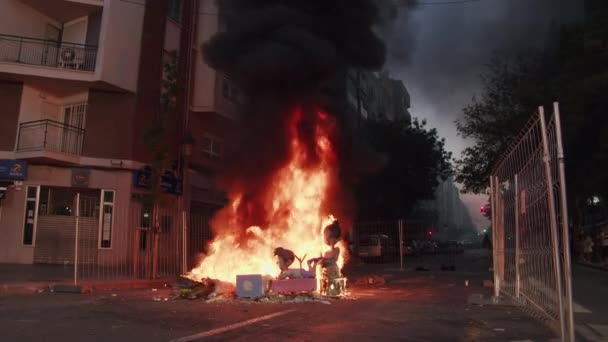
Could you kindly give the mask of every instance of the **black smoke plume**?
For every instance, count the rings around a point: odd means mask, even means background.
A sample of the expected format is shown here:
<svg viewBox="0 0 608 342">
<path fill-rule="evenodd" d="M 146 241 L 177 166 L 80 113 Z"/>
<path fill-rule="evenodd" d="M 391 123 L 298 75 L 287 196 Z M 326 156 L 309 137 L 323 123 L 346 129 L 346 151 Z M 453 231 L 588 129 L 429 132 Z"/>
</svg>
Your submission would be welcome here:
<svg viewBox="0 0 608 342">
<path fill-rule="evenodd" d="M 380 20 L 379 12 L 374 0 L 219 0 L 218 4 L 223 30 L 214 35 L 203 47 L 205 61 L 212 67 L 226 74 L 244 90 L 249 100 L 245 106 L 237 135 L 239 139 L 229 152 L 225 170 L 221 172 L 221 182 L 229 191 L 243 194 L 238 209 L 240 219 L 237 230 L 252 225 L 266 226 L 268 216 L 263 205 L 269 200 L 264 197 L 265 191 L 272 181 L 273 173 L 289 161 L 290 143 L 289 126 L 293 109 L 298 106 L 303 109 L 303 116 L 297 128 L 300 139 L 308 145 L 308 165 L 314 167 L 318 161 L 315 150 L 314 128 L 317 123 L 316 108 L 332 108 L 333 95 L 324 90 L 327 84 L 335 84 L 338 71 L 347 68 L 379 69 L 384 65 L 386 52 L 385 44 L 376 34 L 373 28 Z M 337 131 L 331 137 L 340 157 L 347 156 L 348 140 L 343 132 Z M 330 208 L 340 216 L 343 208 L 336 209 L 335 199 L 339 197 L 338 187 L 332 187 Z M 330 111 L 340 127 L 346 116 Z M 346 161 L 341 161 L 339 167 L 344 168 Z"/>
</svg>

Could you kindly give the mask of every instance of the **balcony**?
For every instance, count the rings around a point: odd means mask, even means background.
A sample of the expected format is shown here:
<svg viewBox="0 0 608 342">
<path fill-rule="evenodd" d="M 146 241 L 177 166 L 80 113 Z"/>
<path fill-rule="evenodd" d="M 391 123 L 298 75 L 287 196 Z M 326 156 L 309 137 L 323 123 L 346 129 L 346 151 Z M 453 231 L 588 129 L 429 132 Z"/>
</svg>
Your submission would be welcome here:
<svg viewBox="0 0 608 342">
<path fill-rule="evenodd" d="M 52 41 L 25 37 L 5 35 L 0 35 L 0 62 L 4 62 L 31 65 L 54 68 L 90 72 L 94 72 L 95 70 L 97 55 L 97 47 L 86 45 Z"/>
<path fill-rule="evenodd" d="M 67 125 L 63 123 L 51 120 L 39 120 L 37 121 L 25 122 L 20 124 L 16 151 L 21 159 L 50 159 L 68 162 L 77 162 L 77 157 L 81 155 L 85 129 Z"/>
</svg>

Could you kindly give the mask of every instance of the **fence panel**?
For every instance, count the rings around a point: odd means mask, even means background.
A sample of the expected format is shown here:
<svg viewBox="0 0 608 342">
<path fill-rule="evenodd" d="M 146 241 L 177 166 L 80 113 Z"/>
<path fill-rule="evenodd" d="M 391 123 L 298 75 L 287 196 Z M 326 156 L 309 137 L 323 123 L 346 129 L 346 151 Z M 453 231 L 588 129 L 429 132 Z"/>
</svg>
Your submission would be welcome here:
<svg viewBox="0 0 608 342">
<path fill-rule="evenodd" d="M 494 167 L 491 178 L 491 186 L 495 285 L 496 295 L 500 293 L 514 297 L 523 302 L 530 312 L 544 319 L 560 332 L 564 340 L 569 332 L 569 338 L 573 341 L 572 322 L 566 322 L 565 312 L 571 314 L 570 272 L 568 246 L 567 219 L 563 168 L 559 167 L 563 160 L 559 136 L 559 115 L 556 104 L 554 113 L 547 125 L 544 112 L 540 107 L 539 113 L 531 118 L 516 140 Z"/>
<path fill-rule="evenodd" d="M 57 253 L 42 247 L 53 244 L 53 237 L 41 236 L 37 241 L 42 245 L 40 255 L 48 254 L 46 258 L 56 265 L 58 261 L 73 268 L 72 277 L 74 284 L 88 281 L 153 279 L 174 278 L 184 271 L 183 262 L 184 249 L 183 236 L 184 216 L 175 206 L 149 206 L 136 202 L 123 203 L 115 197 L 115 191 L 91 190 L 79 191 L 71 190 L 62 195 L 68 207 L 67 211 L 59 211 L 53 206 L 42 221 L 51 223 L 45 228 L 48 233 L 66 240 L 59 248 L 63 253 Z M 50 204 L 62 199 L 53 192 L 60 193 L 58 189 L 47 189 Z M 57 219 L 66 224 L 61 229 L 57 229 L 54 223 Z"/>
<path fill-rule="evenodd" d="M 403 247 L 400 244 L 400 237 L 402 238 L 403 234 L 400 235 L 401 220 L 392 220 L 390 221 L 363 222 L 355 223 L 352 236 L 354 245 L 353 253 L 364 261 L 371 262 L 399 262 L 401 253 Z"/>
</svg>

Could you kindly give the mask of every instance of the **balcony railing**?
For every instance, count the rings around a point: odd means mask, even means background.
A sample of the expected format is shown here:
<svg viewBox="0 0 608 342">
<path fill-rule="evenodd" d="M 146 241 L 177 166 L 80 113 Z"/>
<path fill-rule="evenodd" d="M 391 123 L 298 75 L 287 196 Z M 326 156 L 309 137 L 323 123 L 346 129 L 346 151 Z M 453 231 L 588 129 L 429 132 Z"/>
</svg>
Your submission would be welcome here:
<svg viewBox="0 0 608 342">
<path fill-rule="evenodd" d="M 17 150 L 19 152 L 35 151 L 46 150 L 65 153 L 75 155 L 80 155 L 82 151 L 82 146 L 85 130 L 77 127 L 67 125 L 63 123 L 50 120 L 39 120 L 30 122 L 20 123 Z"/>
<path fill-rule="evenodd" d="M 0 35 L 0 62 L 8 62 L 59 68 L 93 72 L 95 68 L 97 53 L 97 47 L 93 46 L 69 43 L 6 35 Z"/>
</svg>

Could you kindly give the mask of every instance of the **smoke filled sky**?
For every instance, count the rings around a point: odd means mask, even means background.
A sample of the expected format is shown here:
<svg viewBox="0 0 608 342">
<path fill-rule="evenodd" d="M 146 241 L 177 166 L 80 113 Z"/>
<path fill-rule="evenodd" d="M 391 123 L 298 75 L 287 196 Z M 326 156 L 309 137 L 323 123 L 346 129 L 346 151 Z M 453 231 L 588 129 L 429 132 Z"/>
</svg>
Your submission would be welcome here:
<svg viewBox="0 0 608 342">
<path fill-rule="evenodd" d="M 514 54 L 527 51 L 532 48 L 545 46 L 557 25 L 579 19 L 582 15 L 582 0 L 480 0 L 469 2 L 441 5 L 420 5 L 413 9 L 401 7 L 397 19 L 383 30 L 388 47 L 387 68 L 393 77 L 403 80 L 411 96 L 413 116 L 426 119 L 431 127 L 436 127 L 441 137 L 446 137 L 446 148 L 459 157 L 461 151 L 472 143 L 458 136 L 454 121 L 462 116 L 462 110 L 481 89 L 480 74 L 494 53 Z M 462 199 L 468 205 L 478 226 L 483 224 L 484 220 L 479 214 L 479 205 L 487 200 L 485 196 L 462 195 Z M 442 2 L 447 0 L 419 0 L 419 3 Z"/>
</svg>

